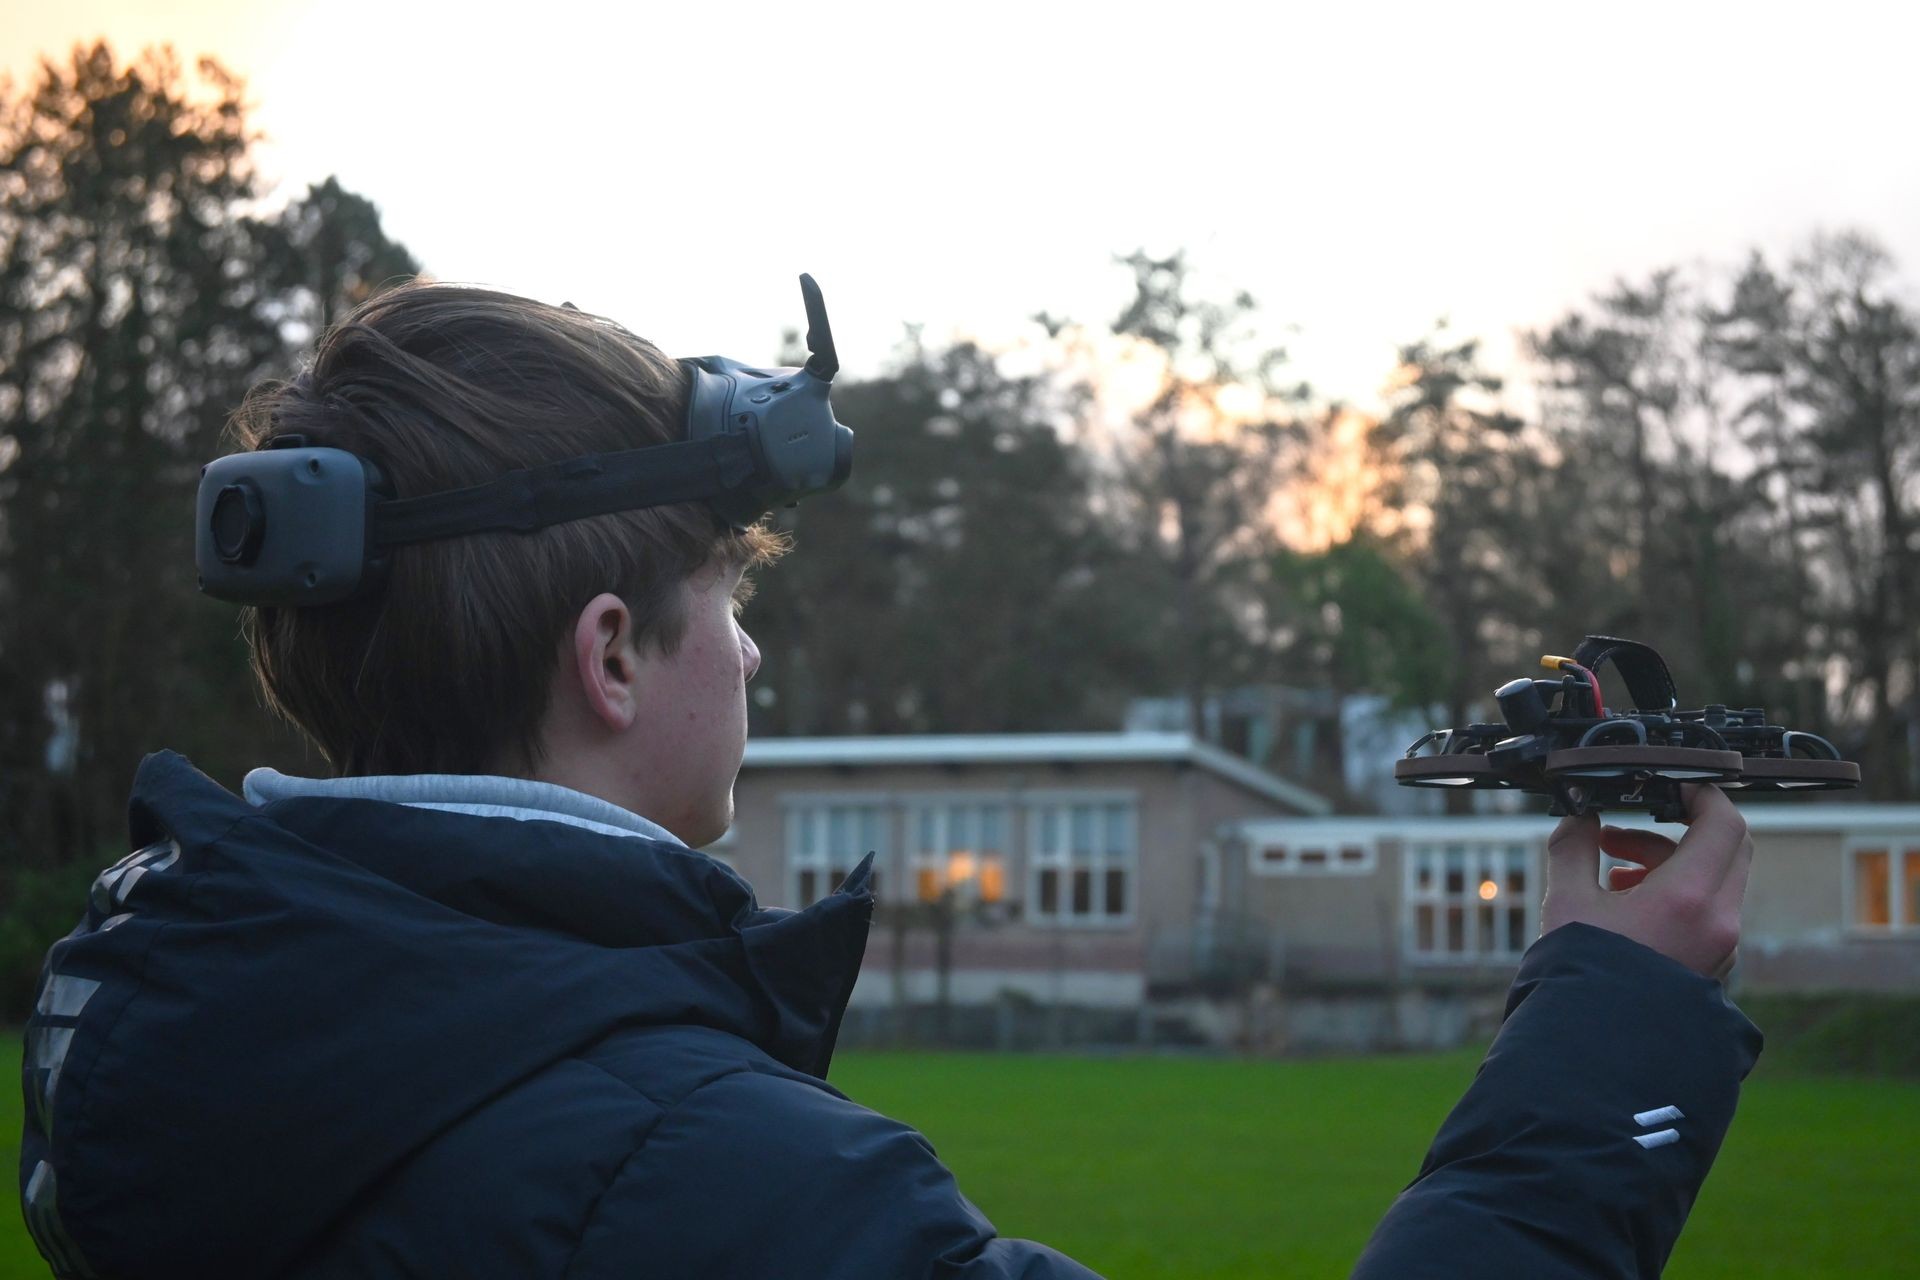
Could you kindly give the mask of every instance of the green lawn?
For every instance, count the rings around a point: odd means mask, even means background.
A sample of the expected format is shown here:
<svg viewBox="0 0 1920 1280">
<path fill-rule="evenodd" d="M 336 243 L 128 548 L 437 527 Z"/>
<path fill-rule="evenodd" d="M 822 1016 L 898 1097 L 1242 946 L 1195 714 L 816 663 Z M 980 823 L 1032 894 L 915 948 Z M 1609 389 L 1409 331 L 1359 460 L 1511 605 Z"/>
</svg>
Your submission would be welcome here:
<svg viewBox="0 0 1920 1280">
<path fill-rule="evenodd" d="M 0 1177 L 8 1191 L 7 1204 L 0 1207 L 0 1280 L 19 1280 L 26 1277 L 45 1277 L 49 1274 L 27 1234 L 20 1212 L 17 1190 L 18 1151 L 22 1121 L 23 1099 L 20 1085 L 21 1041 L 18 1033 L 0 1030 Z"/>
<path fill-rule="evenodd" d="M 856 1099 L 919 1125 L 957 1172 L 962 1186 L 1006 1234 L 1032 1236 L 1070 1253 L 1114 1278 L 1342 1277 L 1395 1190 L 1411 1175 L 1432 1131 L 1472 1074 L 1474 1054 L 1279 1063 L 1217 1060 L 866 1054 L 842 1057 L 833 1080 Z M 1667 1274 L 1672 1280 L 1911 1277 L 1920 1258 L 1919 1084 L 1767 1076 L 1764 1068 L 1747 1089 L 1740 1116 Z M 19 1124 L 18 1037 L 0 1035 L 0 1157 L 13 1169 Z M 14 1209 L 0 1211 L 0 1280 L 44 1275 Z"/>
<path fill-rule="evenodd" d="M 1378 1217 L 1415 1169 L 1433 1132 L 1471 1078 L 1477 1053 L 1303 1062 L 887 1056 L 850 1057 L 835 1070 L 835 1082 L 858 1100 L 920 1126 L 1003 1233 L 1039 1238 L 1117 1279 L 1140 1278 L 1338 1277 L 1346 1274 Z M 1673 1280 L 1844 1277 L 1850 1280 L 1920 1275 L 1920 1084 L 1768 1076 L 1763 1067 L 1744 1092 L 1741 1111 L 1666 1274 Z"/>
</svg>

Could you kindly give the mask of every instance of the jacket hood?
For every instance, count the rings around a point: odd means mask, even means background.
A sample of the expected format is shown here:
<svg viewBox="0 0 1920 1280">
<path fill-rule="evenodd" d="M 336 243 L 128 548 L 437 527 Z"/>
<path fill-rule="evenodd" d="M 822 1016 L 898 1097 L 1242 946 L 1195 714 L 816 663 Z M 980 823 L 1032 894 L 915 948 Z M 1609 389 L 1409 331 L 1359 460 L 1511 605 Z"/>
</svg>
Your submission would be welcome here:
<svg viewBox="0 0 1920 1280">
<path fill-rule="evenodd" d="M 37 1239 L 69 1254 L 75 1274 L 156 1276 L 271 1273 L 283 1266 L 388 1169 L 490 1098 L 621 1028 L 695 1024 L 737 1034 L 792 1068 L 823 1077 L 863 951 L 872 907 L 869 859 L 837 893 L 801 913 L 758 908 L 748 885 L 720 862 L 672 843 L 569 826 L 427 810 L 364 799 L 298 798 L 254 808 L 167 752 L 142 763 L 130 805 L 134 854 L 99 877 L 81 925 L 50 952 L 28 1038 L 22 1192 Z M 246 1239 L 246 1256 L 229 1256 L 229 1239 Z"/>
</svg>

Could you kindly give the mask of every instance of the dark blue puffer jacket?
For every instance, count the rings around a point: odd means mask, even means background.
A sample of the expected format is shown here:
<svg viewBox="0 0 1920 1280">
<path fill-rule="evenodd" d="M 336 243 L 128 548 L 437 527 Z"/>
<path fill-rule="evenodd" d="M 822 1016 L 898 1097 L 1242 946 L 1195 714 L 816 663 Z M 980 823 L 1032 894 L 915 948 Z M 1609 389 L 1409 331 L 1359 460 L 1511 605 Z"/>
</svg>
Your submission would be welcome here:
<svg viewBox="0 0 1920 1280">
<path fill-rule="evenodd" d="M 81 926 L 51 950 L 27 1036 L 21 1190 L 30 1229 L 62 1277 L 177 1277 L 885 1277 L 1086 1277 L 1092 1273 L 1041 1245 L 998 1239 L 917 1133 L 847 1101 L 822 1079 L 864 946 L 872 905 L 866 865 L 839 892 L 801 913 L 758 909 L 747 885 L 720 863 L 676 845 L 545 822 L 432 811 L 363 799 L 303 798 L 252 808 L 169 754 L 142 765 L 132 804 L 136 853 L 100 877 Z M 1617 934 L 1571 924 L 1537 941 L 1522 962 L 1499 1038 L 1411 1184 L 1388 1210 L 1354 1272 L 1356 1279 L 1651 1280 L 1661 1272 L 1728 1127 L 1760 1037 L 1715 983 Z"/>
<path fill-rule="evenodd" d="M 131 804 L 136 853 L 97 883 L 85 921 L 51 952 L 29 1035 L 22 1191 L 30 1227 L 62 1276 L 167 1278 L 400 1276 L 443 1277 L 1080 1277 L 1092 1274 L 1041 1245 L 998 1239 L 918 1133 L 849 1102 L 822 1080 L 865 944 L 872 903 L 864 866 L 838 893 L 800 913 L 759 909 L 746 883 L 715 859 L 669 844 L 560 825 L 423 810 L 366 800 L 295 799 L 255 809 L 167 753 L 142 765 Z"/>
</svg>

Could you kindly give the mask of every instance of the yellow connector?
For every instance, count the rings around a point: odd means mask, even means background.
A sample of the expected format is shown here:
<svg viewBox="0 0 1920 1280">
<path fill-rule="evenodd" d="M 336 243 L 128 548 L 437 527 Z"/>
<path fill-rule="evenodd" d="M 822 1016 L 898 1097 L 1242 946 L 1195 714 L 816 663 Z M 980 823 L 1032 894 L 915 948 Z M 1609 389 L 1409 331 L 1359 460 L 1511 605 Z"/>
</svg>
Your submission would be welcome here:
<svg viewBox="0 0 1920 1280">
<path fill-rule="evenodd" d="M 1543 655 L 1540 660 L 1542 668 L 1553 671 L 1561 671 L 1574 664 L 1572 659 L 1555 655 Z"/>
</svg>

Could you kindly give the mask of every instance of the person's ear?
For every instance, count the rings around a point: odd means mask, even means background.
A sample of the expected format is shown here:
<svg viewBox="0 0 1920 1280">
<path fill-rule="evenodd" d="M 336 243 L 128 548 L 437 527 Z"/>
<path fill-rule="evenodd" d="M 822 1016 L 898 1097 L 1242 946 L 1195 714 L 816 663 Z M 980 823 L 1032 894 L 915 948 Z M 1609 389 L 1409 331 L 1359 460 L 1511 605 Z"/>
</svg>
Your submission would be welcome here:
<svg viewBox="0 0 1920 1280">
<path fill-rule="evenodd" d="M 621 731 L 631 726 L 639 712 L 640 663 L 633 639 L 633 619 L 625 603 L 616 594 L 602 593 L 587 603 L 576 620 L 573 635 L 574 673 L 590 713 L 610 730 Z"/>
</svg>

